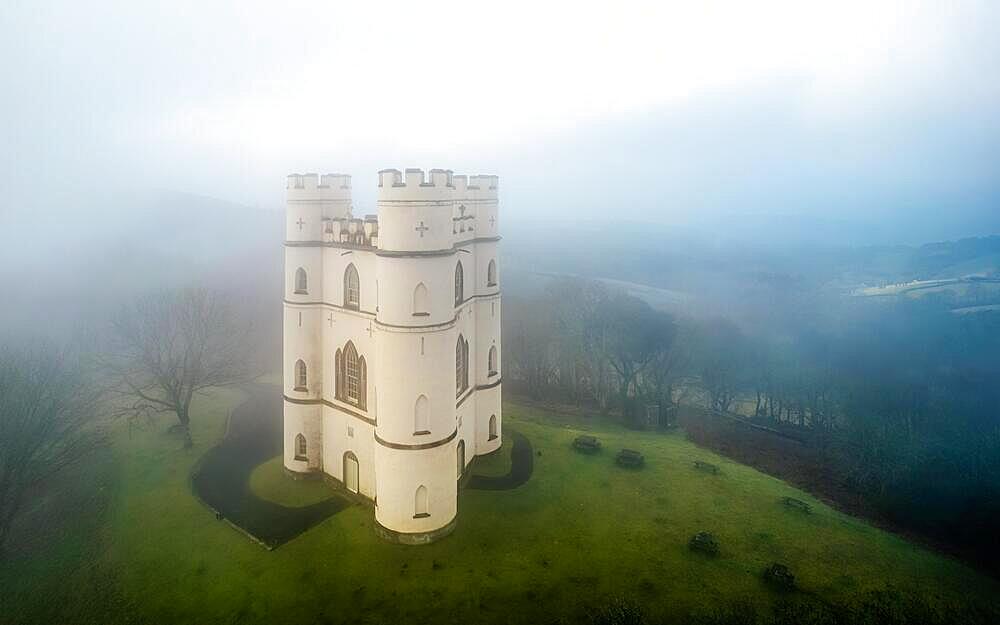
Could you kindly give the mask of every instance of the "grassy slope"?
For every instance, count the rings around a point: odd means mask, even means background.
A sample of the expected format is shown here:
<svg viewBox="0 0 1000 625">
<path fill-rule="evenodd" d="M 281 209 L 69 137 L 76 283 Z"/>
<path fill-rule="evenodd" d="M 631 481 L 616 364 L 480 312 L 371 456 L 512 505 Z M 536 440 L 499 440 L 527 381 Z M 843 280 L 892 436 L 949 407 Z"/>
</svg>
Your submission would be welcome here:
<svg viewBox="0 0 1000 625">
<path fill-rule="evenodd" d="M 805 590 L 832 600 L 845 600 L 856 593 L 889 585 L 952 599 L 969 596 L 985 600 L 998 590 L 997 584 L 964 567 L 834 511 L 777 480 L 699 449 L 675 434 L 636 433 L 605 424 L 588 428 L 606 444 L 604 453 L 591 457 L 572 452 L 568 444 L 580 430 L 536 418 L 539 410 L 506 404 L 505 423 L 525 433 L 539 452 L 531 482 L 514 491 L 462 491 L 458 530 L 449 538 L 424 548 L 389 545 L 373 537 L 371 509 L 349 508 L 271 553 L 214 518 L 192 495 L 187 480 L 198 456 L 223 433 L 225 413 L 239 400 L 237 393 L 226 393 L 200 406 L 194 453 L 185 454 L 157 428 L 116 442 L 122 474 L 106 530 L 108 542 L 101 565 L 121 578 L 117 606 L 132 606 L 128 615 L 155 622 L 440 622 L 443 617 L 470 622 L 546 622 L 612 595 L 634 596 L 654 615 L 710 610 L 721 600 L 743 595 L 763 604 L 774 598 L 758 581 L 758 571 L 775 559 L 790 565 Z M 721 542 L 721 557 L 711 561 L 687 551 L 687 539 L 702 528 L 714 532 Z M 625 445 L 645 453 L 649 467 L 636 473 L 618 469 L 612 462 L 613 451 Z M 786 494 L 811 502 L 816 513 L 801 516 L 776 501 Z M 722 466 L 719 477 L 696 472 L 690 467 L 696 458 Z M 492 474 L 505 472 L 505 458 L 493 456 L 482 469 Z M 295 489 L 311 486 L 289 480 L 287 497 L 296 498 Z M 66 601 L 86 601 L 78 593 Z"/>
</svg>

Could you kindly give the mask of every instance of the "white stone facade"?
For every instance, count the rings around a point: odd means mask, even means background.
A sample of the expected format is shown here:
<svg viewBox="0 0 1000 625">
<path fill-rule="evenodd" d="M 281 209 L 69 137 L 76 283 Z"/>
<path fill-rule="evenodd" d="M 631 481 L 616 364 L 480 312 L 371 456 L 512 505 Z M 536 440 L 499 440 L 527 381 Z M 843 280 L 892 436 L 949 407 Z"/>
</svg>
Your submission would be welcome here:
<svg viewBox="0 0 1000 625">
<path fill-rule="evenodd" d="M 407 543 L 427 542 L 452 530 L 456 519 L 458 482 L 473 457 L 495 451 L 501 446 L 501 317 L 498 266 L 497 176 L 456 176 L 447 170 L 387 170 L 378 173 L 378 216 L 352 217 L 350 175 L 289 175 L 287 186 L 284 316 L 284 466 L 293 473 L 321 473 L 373 502 L 381 535 Z"/>
</svg>

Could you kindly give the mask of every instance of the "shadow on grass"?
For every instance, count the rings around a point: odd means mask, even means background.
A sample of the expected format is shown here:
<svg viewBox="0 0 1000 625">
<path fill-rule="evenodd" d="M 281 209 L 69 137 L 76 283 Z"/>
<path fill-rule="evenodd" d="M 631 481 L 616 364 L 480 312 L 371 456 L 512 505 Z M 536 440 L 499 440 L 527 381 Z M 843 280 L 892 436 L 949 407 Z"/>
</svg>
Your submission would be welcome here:
<svg viewBox="0 0 1000 625">
<path fill-rule="evenodd" d="M 250 488 L 250 475 L 256 467 L 282 453 L 282 396 L 279 388 L 270 385 L 258 384 L 247 388 L 251 396 L 232 413 L 227 434 L 221 443 L 207 452 L 198 465 L 192 477 L 192 487 L 196 495 L 210 508 L 231 524 L 268 548 L 274 549 L 329 517 L 354 504 L 331 489 L 331 496 L 325 500 L 305 507 L 287 507 L 257 497 Z M 506 490 L 516 488 L 528 481 L 533 471 L 533 449 L 529 440 L 520 432 L 509 430 L 505 433 L 514 438 L 511 453 L 511 470 L 507 475 L 494 477 L 475 475 L 470 477 L 467 487 L 480 490 Z"/>
<path fill-rule="evenodd" d="M 233 525 L 270 549 L 274 549 L 336 513 L 352 505 L 350 501 L 332 491 L 329 499 L 305 507 L 287 507 L 259 498 L 251 491 L 249 480 L 251 472 L 260 464 L 282 453 L 282 397 L 279 387 L 259 384 L 247 388 L 250 398 L 233 411 L 230 421 L 230 427 L 222 443 L 208 451 L 201 460 L 192 477 L 192 486 L 195 493 L 205 504 Z"/>
<path fill-rule="evenodd" d="M 511 471 L 506 475 L 493 477 L 472 474 L 466 487 L 471 489 L 484 490 L 507 490 L 517 488 L 529 480 L 533 472 L 533 448 L 528 438 L 517 431 L 507 429 L 504 434 L 513 438 L 513 445 L 511 449 Z"/>
</svg>

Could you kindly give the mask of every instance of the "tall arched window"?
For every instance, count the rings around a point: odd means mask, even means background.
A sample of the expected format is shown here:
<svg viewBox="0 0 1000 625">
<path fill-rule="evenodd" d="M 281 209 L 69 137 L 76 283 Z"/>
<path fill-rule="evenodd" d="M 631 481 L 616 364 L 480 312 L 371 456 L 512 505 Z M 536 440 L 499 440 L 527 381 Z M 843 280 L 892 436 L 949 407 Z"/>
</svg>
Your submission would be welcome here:
<svg viewBox="0 0 1000 625">
<path fill-rule="evenodd" d="M 465 444 L 463 439 L 458 443 L 457 450 L 457 476 L 459 479 L 463 476 L 465 467 Z"/>
<path fill-rule="evenodd" d="M 308 285 L 306 271 L 301 266 L 296 270 L 295 279 L 295 287 L 294 292 L 297 294 L 306 294 Z"/>
<path fill-rule="evenodd" d="M 359 275 L 353 263 L 346 268 L 344 276 L 344 307 L 358 309 L 360 305 L 360 286 Z"/>
<path fill-rule="evenodd" d="M 429 418 L 429 403 L 426 395 L 420 395 L 417 400 L 415 405 L 414 428 L 414 434 L 421 435 L 430 433 Z"/>
<path fill-rule="evenodd" d="M 416 287 L 413 294 L 413 315 L 418 316 L 425 316 L 429 314 L 428 309 L 428 292 L 426 286 L 421 282 Z"/>
<path fill-rule="evenodd" d="M 428 506 L 428 495 L 427 488 L 422 485 L 417 488 L 415 495 L 414 512 L 414 518 L 422 518 L 429 517 Z"/>
<path fill-rule="evenodd" d="M 357 405 L 360 409 L 365 410 L 367 400 L 366 377 L 366 363 L 363 356 L 359 356 L 353 342 L 349 341 L 342 351 L 338 350 L 336 357 L 336 395 L 339 400 Z"/>
<path fill-rule="evenodd" d="M 337 349 L 335 356 L 335 397 L 340 400 L 344 400 L 343 375 L 343 354 L 341 349 Z"/>
<path fill-rule="evenodd" d="M 460 260 L 456 265 L 455 274 L 455 306 L 459 306 L 464 300 L 464 277 L 462 264 Z"/>
<path fill-rule="evenodd" d="M 295 443 L 295 460 L 299 460 L 302 461 L 307 460 L 307 445 L 306 438 L 301 433 L 296 436 Z"/>
<path fill-rule="evenodd" d="M 456 396 L 460 395 L 469 387 L 468 376 L 468 343 L 461 334 L 459 335 L 456 346 Z"/>
<path fill-rule="evenodd" d="M 497 284 L 496 269 L 496 265 L 495 260 L 491 259 L 488 265 L 487 276 L 487 286 L 494 286 Z"/>
<path fill-rule="evenodd" d="M 498 437 L 497 426 L 497 418 L 495 414 L 491 416 L 489 422 L 489 440 L 493 440 Z"/>
<path fill-rule="evenodd" d="M 497 374 L 498 370 L 497 365 L 497 351 L 496 346 L 491 346 L 488 355 L 488 375 L 492 376 Z"/>
<path fill-rule="evenodd" d="M 347 400 L 354 403 L 358 403 L 360 395 L 360 361 L 357 353 L 352 344 L 349 344 L 345 352 L 345 370 L 346 396 Z"/>
<path fill-rule="evenodd" d="M 294 390 L 299 391 L 307 391 L 307 370 L 306 365 L 302 359 L 296 361 L 294 374 L 295 376 L 295 383 Z"/>
</svg>

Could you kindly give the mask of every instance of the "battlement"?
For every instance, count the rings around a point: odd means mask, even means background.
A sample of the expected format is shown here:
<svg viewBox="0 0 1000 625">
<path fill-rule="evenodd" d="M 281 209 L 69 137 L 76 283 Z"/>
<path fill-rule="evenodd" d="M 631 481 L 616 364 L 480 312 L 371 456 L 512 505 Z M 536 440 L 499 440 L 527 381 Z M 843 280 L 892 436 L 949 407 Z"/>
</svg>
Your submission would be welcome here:
<svg viewBox="0 0 1000 625">
<path fill-rule="evenodd" d="M 469 178 L 469 188 L 472 188 L 482 190 L 490 190 L 495 191 L 498 187 L 498 176 L 494 175 L 474 175 Z"/>
<path fill-rule="evenodd" d="M 291 174 L 287 176 L 286 189 L 322 189 L 326 188 L 343 189 L 351 189 L 351 176 L 346 174 L 332 173 L 320 176 L 315 173 L 307 173 L 305 174 Z"/>
<path fill-rule="evenodd" d="M 498 185 L 498 176 L 494 175 L 474 175 L 470 176 L 463 175 L 459 176 L 453 176 L 453 180 L 456 191 L 456 197 L 469 197 L 471 192 L 480 197 L 484 196 L 487 199 L 496 197 Z"/>
<path fill-rule="evenodd" d="M 387 199 L 400 200 L 412 199 L 417 200 L 444 200 L 467 197 L 470 191 L 485 199 L 495 198 L 498 185 L 498 175 L 455 175 L 451 169 L 431 169 L 425 174 L 424 170 L 417 168 L 408 168 L 403 171 L 396 169 L 384 169 L 379 172 L 379 196 Z"/>
<path fill-rule="evenodd" d="M 453 170 L 437 169 L 428 170 L 429 177 L 425 175 L 423 170 L 418 168 L 407 168 L 404 173 L 396 169 L 384 169 L 379 172 L 379 188 L 397 188 L 401 187 L 414 188 L 424 187 L 445 188 L 453 188 Z"/>
<path fill-rule="evenodd" d="M 361 247 L 378 248 L 378 221 L 376 215 L 366 215 L 364 219 L 352 218 L 336 218 L 323 220 L 323 233 L 324 241 L 328 242 L 347 243 Z"/>
<path fill-rule="evenodd" d="M 287 176 L 286 191 L 289 201 L 313 201 L 318 200 L 340 202 L 349 202 L 351 198 L 351 176 L 346 174 L 333 173 L 321 175 L 314 173 L 292 174 Z"/>
</svg>

